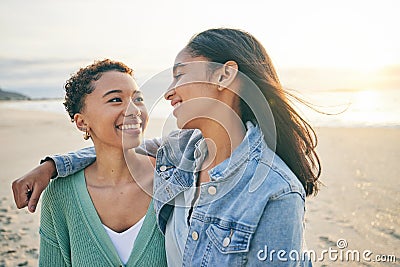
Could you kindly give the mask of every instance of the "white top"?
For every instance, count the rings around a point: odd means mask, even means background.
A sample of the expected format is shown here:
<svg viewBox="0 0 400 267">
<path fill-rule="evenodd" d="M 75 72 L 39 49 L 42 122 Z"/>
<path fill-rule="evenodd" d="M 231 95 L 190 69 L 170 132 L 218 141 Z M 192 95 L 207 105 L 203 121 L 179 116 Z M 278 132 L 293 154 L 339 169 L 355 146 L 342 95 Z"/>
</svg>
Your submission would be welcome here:
<svg viewBox="0 0 400 267">
<path fill-rule="evenodd" d="M 128 262 L 131 253 L 133 248 L 134 243 L 141 228 L 142 227 L 145 216 L 141 219 L 135 224 L 128 229 L 121 233 L 116 232 L 109 228 L 103 224 L 103 228 L 104 227 L 114 246 L 122 262 L 125 264 Z"/>
<path fill-rule="evenodd" d="M 189 212 L 195 191 L 195 188 L 192 187 L 186 191 L 180 193 L 175 199 L 175 206 L 170 218 L 168 220 L 166 225 L 165 238 L 165 245 L 167 261 L 168 266 L 182 266 L 183 262 L 183 254 L 185 246 L 189 231 L 189 225 L 187 224 L 187 220 Z"/>
</svg>

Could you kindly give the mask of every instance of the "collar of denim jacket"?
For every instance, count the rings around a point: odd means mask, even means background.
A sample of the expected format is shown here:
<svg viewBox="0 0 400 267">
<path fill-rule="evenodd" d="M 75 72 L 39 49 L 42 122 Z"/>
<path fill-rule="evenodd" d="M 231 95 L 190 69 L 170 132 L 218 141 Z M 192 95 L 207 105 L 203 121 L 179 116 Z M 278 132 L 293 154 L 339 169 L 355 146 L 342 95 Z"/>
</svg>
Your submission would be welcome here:
<svg viewBox="0 0 400 267">
<path fill-rule="evenodd" d="M 243 165 L 247 163 L 250 158 L 254 156 L 257 157 L 261 153 L 264 148 L 265 144 L 263 141 L 263 135 L 258 125 L 254 126 L 252 122 L 248 121 L 246 125 L 247 130 L 244 138 L 240 145 L 234 150 L 230 157 L 225 160 L 213 168 L 208 172 L 211 180 L 215 181 L 220 178 L 230 176 L 231 173 L 235 172 L 239 169 L 243 168 Z M 257 151 L 259 153 L 253 153 Z"/>
<path fill-rule="evenodd" d="M 200 138 L 195 145 L 194 153 L 195 167 L 195 172 L 197 172 L 201 170 L 202 164 L 207 156 L 208 154 L 208 149 L 206 141 L 204 138 Z"/>
<path fill-rule="evenodd" d="M 166 164 L 169 165 L 174 166 L 178 169 L 187 172 L 193 172 L 195 167 L 195 163 L 194 152 L 196 143 L 203 138 L 200 130 L 196 129 L 183 129 L 172 132 L 165 139 L 164 137 L 163 143 L 160 148 L 157 155 L 157 169 L 161 166 Z M 160 155 L 160 150 L 164 151 L 163 152 L 161 157 Z"/>
</svg>

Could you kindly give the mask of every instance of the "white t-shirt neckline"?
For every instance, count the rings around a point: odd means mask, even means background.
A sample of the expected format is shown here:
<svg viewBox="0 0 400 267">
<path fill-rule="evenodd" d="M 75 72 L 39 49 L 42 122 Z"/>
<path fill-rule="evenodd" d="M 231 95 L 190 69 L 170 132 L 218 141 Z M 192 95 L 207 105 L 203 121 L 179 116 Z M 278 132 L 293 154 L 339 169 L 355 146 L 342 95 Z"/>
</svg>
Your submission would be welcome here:
<svg viewBox="0 0 400 267">
<path fill-rule="evenodd" d="M 122 262 L 125 264 L 127 263 L 130 257 L 133 247 L 134 243 L 143 224 L 145 216 L 135 224 L 125 231 L 120 233 L 116 232 L 103 224 L 103 226 L 111 240 Z"/>
</svg>

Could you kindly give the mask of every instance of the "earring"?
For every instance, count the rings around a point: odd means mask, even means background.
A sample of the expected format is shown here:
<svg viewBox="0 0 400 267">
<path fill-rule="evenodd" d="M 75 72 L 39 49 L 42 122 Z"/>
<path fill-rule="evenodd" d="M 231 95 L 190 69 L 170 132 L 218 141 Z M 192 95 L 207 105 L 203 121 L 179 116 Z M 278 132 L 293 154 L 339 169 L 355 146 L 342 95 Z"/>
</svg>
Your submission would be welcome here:
<svg viewBox="0 0 400 267">
<path fill-rule="evenodd" d="M 142 114 L 140 110 L 139 110 L 138 114 L 135 115 L 138 117 L 140 117 Z"/>
<path fill-rule="evenodd" d="M 86 129 L 84 134 L 83 135 L 84 140 L 87 140 L 91 137 L 87 129 Z"/>
</svg>

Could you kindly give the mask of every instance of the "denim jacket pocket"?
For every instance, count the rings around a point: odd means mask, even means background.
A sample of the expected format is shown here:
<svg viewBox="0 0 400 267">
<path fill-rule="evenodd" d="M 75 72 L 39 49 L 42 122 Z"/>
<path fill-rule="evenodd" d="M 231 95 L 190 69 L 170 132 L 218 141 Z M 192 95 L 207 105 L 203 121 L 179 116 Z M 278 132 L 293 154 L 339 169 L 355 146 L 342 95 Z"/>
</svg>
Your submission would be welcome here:
<svg viewBox="0 0 400 267">
<path fill-rule="evenodd" d="M 220 252 L 224 254 L 235 253 L 248 252 L 250 244 L 252 234 L 248 232 L 245 232 L 241 230 L 230 228 L 225 228 L 215 224 L 211 224 L 206 231 L 207 236 L 212 242 L 218 250 Z"/>
</svg>

